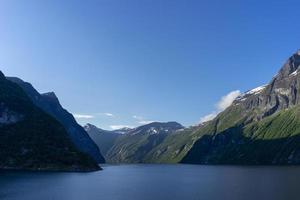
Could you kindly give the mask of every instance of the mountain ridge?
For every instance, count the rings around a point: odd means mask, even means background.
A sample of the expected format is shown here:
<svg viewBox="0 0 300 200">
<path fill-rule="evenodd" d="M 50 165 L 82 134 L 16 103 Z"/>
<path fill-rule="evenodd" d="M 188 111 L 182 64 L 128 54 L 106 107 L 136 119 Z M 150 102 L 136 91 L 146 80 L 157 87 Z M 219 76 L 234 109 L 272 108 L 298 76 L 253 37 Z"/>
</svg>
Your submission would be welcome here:
<svg viewBox="0 0 300 200">
<path fill-rule="evenodd" d="M 101 154 L 98 147 L 85 131 L 76 121 L 72 114 L 62 107 L 60 103 L 58 98 L 54 92 L 49 92 L 41 94 L 29 83 L 22 80 L 22 79 L 15 77 L 7 77 L 7 79 L 19 85 L 27 94 L 34 104 L 52 116 L 60 122 L 64 126 L 66 130 L 69 134 L 74 144 L 82 151 L 90 155 L 96 162 L 101 163 L 105 163 L 105 159 Z"/>
<path fill-rule="evenodd" d="M 71 141 L 63 126 L 58 121 L 36 106 L 33 103 L 23 89 L 15 83 L 8 80 L 1 71 L 0 76 L 0 120 L 0 169 L 11 170 L 24 170 L 67 171 L 93 171 L 101 169 L 91 157 L 78 150 Z"/>
<path fill-rule="evenodd" d="M 89 124 L 85 126 L 85 129 L 96 142 L 99 146 L 107 161 L 111 163 L 138 163 L 145 162 L 144 158 L 154 146 L 156 146 L 160 143 L 165 139 L 167 135 L 176 133 L 176 131 L 184 128 L 182 125 L 176 122 L 154 122 L 134 128 L 120 134 L 119 130 L 108 131 L 100 129 L 93 125 Z"/>
</svg>

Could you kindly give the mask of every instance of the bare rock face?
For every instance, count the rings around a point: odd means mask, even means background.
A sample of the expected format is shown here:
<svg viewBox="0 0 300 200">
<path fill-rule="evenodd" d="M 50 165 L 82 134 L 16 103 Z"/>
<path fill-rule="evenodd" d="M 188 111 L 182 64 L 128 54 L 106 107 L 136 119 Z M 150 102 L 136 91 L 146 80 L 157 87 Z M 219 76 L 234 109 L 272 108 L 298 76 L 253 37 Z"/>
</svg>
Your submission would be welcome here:
<svg viewBox="0 0 300 200">
<path fill-rule="evenodd" d="M 17 113 L 9 110 L 3 103 L 1 104 L 0 105 L 0 125 L 5 125 L 14 124 L 21 120 L 22 120 L 23 116 L 23 115 Z"/>
<path fill-rule="evenodd" d="M 233 104 L 233 106 L 240 106 L 243 110 L 247 111 L 251 111 L 256 110 L 256 114 L 255 119 L 258 120 L 271 115 L 279 111 L 290 107 L 299 104 L 300 100 L 300 96 L 298 95 L 300 91 L 300 86 L 299 82 L 300 78 L 300 51 L 299 51 L 290 57 L 280 70 L 278 74 L 273 78 L 269 84 L 259 87 L 249 91 L 237 98 Z"/>
</svg>

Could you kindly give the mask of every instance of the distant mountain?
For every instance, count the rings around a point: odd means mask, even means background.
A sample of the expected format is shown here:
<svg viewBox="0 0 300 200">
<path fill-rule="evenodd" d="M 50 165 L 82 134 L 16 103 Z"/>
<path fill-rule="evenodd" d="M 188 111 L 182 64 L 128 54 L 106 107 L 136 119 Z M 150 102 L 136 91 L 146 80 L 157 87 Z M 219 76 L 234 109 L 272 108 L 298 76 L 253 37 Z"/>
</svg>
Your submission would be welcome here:
<svg viewBox="0 0 300 200">
<path fill-rule="evenodd" d="M 42 170 L 75 171 L 89 171 L 98 170 L 99 166 L 97 164 L 91 157 L 77 149 L 73 144 L 63 126 L 55 119 L 33 104 L 31 100 L 20 86 L 6 79 L 6 78 L 0 71 L 0 157 L 0 169 L 27 170 Z"/>
<path fill-rule="evenodd" d="M 128 129 L 124 130 L 109 131 L 98 128 L 95 126 L 91 124 L 88 124 L 84 126 L 84 128 L 86 131 L 99 147 L 102 154 L 105 157 L 110 148 L 112 147 L 117 139 L 120 135 L 125 133 Z"/>
<path fill-rule="evenodd" d="M 7 79 L 19 85 L 26 93 L 30 98 L 34 104 L 53 117 L 61 123 L 65 128 L 67 132 L 78 149 L 85 153 L 89 154 L 97 163 L 104 163 L 105 161 L 104 157 L 101 154 L 98 147 L 81 126 L 77 123 L 72 114 L 71 114 L 66 110 L 62 107 L 57 97 L 53 92 L 41 94 L 29 83 L 25 82 L 19 78 L 11 77 L 7 77 Z"/>
<path fill-rule="evenodd" d="M 164 123 L 160 122 L 154 122 L 132 129 L 128 129 L 128 130 L 127 134 L 132 135 L 140 134 L 141 135 L 155 135 L 164 134 L 173 133 L 176 131 L 184 128 L 182 125 L 176 122 L 168 122 Z"/>
<path fill-rule="evenodd" d="M 171 122 L 163 123 L 156 122 L 141 126 L 134 129 L 128 129 L 120 135 L 120 130 L 110 131 L 106 131 L 89 124 L 85 126 L 85 129 L 96 142 L 99 146 L 107 161 L 111 163 L 146 163 L 150 161 L 151 157 L 151 151 L 157 146 L 164 141 L 165 138 L 169 135 L 176 134 L 176 132 L 184 128 L 183 126 L 176 122 Z"/>
</svg>

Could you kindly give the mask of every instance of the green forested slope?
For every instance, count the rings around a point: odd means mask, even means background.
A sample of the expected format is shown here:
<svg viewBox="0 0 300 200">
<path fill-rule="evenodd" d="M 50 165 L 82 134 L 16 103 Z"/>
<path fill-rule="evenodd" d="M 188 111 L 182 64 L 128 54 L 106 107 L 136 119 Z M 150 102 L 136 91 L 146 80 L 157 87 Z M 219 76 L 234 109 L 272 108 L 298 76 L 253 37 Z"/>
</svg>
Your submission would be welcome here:
<svg viewBox="0 0 300 200">
<path fill-rule="evenodd" d="M 289 164 L 300 164 L 300 106 L 296 106 L 285 110 L 283 110 L 271 116 L 265 118 L 260 121 L 251 123 L 245 126 L 237 125 L 229 128 L 215 135 L 205 135 L 195 143 L 192 149 L 182 161 L 183 163 L 206 164 L 248 164 L 252 165 L 259 164 L 280 164 L 284 165 Z"/>
</svg>

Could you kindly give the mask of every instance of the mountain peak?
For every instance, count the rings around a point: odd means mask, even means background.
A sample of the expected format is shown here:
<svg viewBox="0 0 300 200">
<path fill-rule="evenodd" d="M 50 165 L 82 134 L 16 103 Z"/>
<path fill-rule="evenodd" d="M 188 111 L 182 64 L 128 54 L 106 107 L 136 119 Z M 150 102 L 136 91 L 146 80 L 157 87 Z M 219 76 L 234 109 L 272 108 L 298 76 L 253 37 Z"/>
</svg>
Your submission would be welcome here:
<svg viewBox="0 0 300 200">
<path fill-rule="evenodd" d="M 60 104 L 59 101 L 59 100 L 55 93 L 53 92 L 46 92 L 48 93 L 44 93 L 40 95 L 46 99 L 51 102 L 55 102 L 56 104 Z"/>
<path fill-rule="evenodd" d="M 53 98 L 57 99 L 57 97 L 55 93 L 53 92 L 49 92 L 41 94 L 44 96 L 50 97 L 48 98 Z"/>
<path fill-rule="evenodd" d="M 252 116 L 248 116 L 248 120 L 250 123 L 253 119 L 256 120 L 260 120 L 277 112 L 290 107 L 300 104 L 300 92 L 299 88 L 298 83 L 300 79 L 300 49 L 289 58 L 281 68 L 278 73 L 268 84 L 254 89 L 245 93 L 237 98 L 233 105 L 236 106 L 241 106 L 244 111 L 250 112 L 257 111 Z"/>
<path fill-rule="evenodd" d="M 291 56 L 286 62 L 280 70 L 278 74 L 273 78 L 277 79 L 282 79 L 286 78 L 290 75 L 297 73 L 298 70 L 300 65 L 300 50 L 299 50 Z"/>
<path fill-rule="evenodd" d="M 149 124 L 148 125 L 152 126 L 150 125 L 159 126 L 170 127 L 179 129 L 184 128 L 180 123 L 176 122 L 153 122 Z"/>
<path fill-rule="evenodd" d="M 88 123 L 85 125 L 84 126 L 85 131 L 89 132 L 91 130 L 95 130 L 93 129 L 98 130 L 103 130 L 99 128 L 92 124 Z"/>
<path fill-rule="evenodd" d="M 182 125 L 176 122 L 152 122 L 152 123 L 144 125 L 141 126 L 131 130 L 128 133 L 133 135 L 141 133 L 144 134 L 151 134 L 168 133 L 172 133 L 176 131 L 184 128 Z"/>
</svg>

